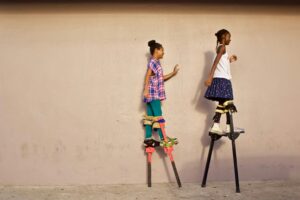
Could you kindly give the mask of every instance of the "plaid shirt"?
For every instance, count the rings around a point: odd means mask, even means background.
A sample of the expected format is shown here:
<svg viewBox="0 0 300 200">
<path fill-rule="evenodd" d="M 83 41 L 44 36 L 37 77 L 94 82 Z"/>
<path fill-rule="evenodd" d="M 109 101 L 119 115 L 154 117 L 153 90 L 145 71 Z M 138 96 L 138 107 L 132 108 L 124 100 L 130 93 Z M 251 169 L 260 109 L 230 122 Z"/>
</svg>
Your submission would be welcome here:
<svg viewBox="0 0 300 200">
<path fill-rule="evenodd" d="M 161 100 L 161 101 L 166 99 L 165 91 L 164 86 L 163 70 L 159 61 L 154 59 L 155 58 L 151 58 L 150 62 L 148 64 L 148 68 L 149 68 L 153 71 L 154 75 L 150 77 L 149 86 L 148 84 L 149 97 L 147 98 L 144 97 L 144 102 L 150 102 L 154 100 Z"/>
</svg>

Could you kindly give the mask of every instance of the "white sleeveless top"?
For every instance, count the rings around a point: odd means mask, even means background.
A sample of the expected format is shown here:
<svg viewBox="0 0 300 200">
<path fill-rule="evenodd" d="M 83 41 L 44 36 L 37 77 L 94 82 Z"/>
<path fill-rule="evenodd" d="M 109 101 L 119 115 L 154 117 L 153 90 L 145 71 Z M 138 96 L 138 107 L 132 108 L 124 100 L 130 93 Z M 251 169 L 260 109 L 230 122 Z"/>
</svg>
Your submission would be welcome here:
<svg viewBox="0 0 300 200">
<path fill-rule="evenodd" d="M 216 78 L 224 78 L 230 80 L 232 78 L 230 68 L 230 64 L 229 57 L 227 51 L 226 52 L 226 53 L 222 55 L 222 57 L 220 59 L 219 63 L 218 63 L 213 77 Z M 217 55 L 215 55 L 214 59 L 215 59 Z M 220 45 L 222 45 L 221 43 L 218 47 L 218 49 Z"/>
</svg>

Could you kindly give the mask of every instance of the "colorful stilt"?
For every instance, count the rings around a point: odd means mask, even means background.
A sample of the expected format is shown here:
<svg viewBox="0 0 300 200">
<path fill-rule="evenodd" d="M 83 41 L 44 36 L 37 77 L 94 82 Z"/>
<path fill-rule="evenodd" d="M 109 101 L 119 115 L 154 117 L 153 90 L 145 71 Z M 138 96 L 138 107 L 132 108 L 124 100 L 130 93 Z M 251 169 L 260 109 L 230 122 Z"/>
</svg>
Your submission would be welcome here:
<svg viewBox="0 0 300 200">
<path fill-rule="evenodd" d="M 155 152 L 155 147 L 156 147 L 160 146 L 164 148 L 164 151 L 168 156 L 171 162 L 172 166 L 175 176 L 178 187 L 182 187 L 182 186 L 176 166 L 173 155 L 172 153 L 174 149 L 173 146 L 177 144 L 178 144 L 178 142 L 176 138 L 168 138 L 165 129 L 165 121 L 162 117 L 144 116 L 144 124 L 147 125 L 152 125 L 152 127 L 161 129 L 163 135 L 163 139 L 160 143 L 157 141 L 153 139 L 148 139 L 144 141 L 145 149 L 146 147 L 147 159 L 147 171 L 148 187 L 151 187 L 152 185 L 151 179 L 152 177 L 151 171 L 152 157 L 153 152 Z"/>
</svg>

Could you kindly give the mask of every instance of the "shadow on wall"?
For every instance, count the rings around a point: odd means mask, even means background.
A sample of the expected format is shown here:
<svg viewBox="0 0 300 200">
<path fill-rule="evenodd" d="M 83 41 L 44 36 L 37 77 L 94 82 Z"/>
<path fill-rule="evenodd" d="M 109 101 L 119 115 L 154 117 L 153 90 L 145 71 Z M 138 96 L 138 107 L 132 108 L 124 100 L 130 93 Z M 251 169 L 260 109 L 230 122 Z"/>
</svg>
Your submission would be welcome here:
<svg viewBox="0 0 300 200">
<path fill-rule="evenodd" d="M 204 96 L 207 88 L 204 84 L 205 80 L 206 80 L 211 69 L 215 53 L 211 51 L 208 51 L 204 53 L 205 59 L 203 70 L 201 74 L 203 75 L 201 78 L 193 100 L 192 99 L 192 104 L 196 105 L 195 106 L 195 109 L 206 116 L 205 125 L 203 132 L 201 136 L 201 140 L 202 148 L 200 160 L 201 166 L 201 172 L 205 166 L 206 158 L 207 154 L 210 143 L 210 138 L 208 135 L 209 128 L 211 127 L 213 121 L 212 120 L 214 113 L 216 105 L 211 101 L 207 100 Z M 219 141 L 221 142 L 216 143 L 215 142 L 213 159 L 217 160 L 217 151 L 224 143 L 224 141 Z M 187 172 L 189 171 L 188 169 Z"/>
</svg>

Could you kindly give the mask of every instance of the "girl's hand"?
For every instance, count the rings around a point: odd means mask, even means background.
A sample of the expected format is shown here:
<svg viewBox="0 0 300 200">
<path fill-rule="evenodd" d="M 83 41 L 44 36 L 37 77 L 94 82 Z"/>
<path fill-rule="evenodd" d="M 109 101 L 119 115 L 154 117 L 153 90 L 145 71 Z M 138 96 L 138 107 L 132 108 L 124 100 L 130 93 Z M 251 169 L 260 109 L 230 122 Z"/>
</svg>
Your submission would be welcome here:
<svg viewBox="0 0 300 200">
<path fill-rule="evenodd" d="M 210 86 L 211 86 L 213 78 L 211 77 L 209 77 L 205 82 L 205 86 L 209 87 Z"/>
<path fill-rule="evenodd" d="M 149 91 L 148 90 L 144 90 L 144 93 L 143 94 L 145 98 L 149 98 Z"/>
<path fill-rule="evenodd" d="M 237 60 L 237 56 L 236 55 L 232 55 L 232 57 L 231 55 L 229 59 L 230 63 L 237 61 L 235 60 Z"/>
<path fill-rule="evenodd" d="M 178 73 L 179 69 L 179 65 L 177 64 L 176 64 L 173 70 L 173 74 L 176 75 Z"/>
</svg>

